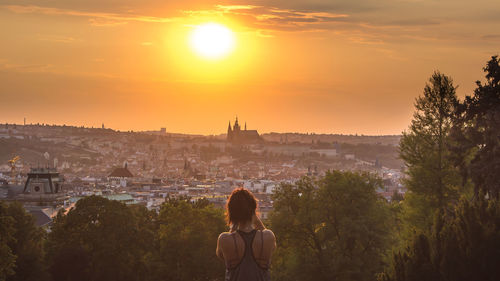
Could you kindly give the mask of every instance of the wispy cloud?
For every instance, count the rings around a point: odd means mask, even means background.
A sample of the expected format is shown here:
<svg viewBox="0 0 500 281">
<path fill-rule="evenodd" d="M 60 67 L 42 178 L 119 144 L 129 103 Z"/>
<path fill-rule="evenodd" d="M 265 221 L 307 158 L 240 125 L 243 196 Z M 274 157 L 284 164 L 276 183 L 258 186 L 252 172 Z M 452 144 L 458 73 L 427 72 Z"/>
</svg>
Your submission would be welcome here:
<svg viewBox="0 0 500 281">
<path fill-rule="evenodd" d="M 26 14 L 29 13 L 51 15 L 71 16 L 86 17 L 91 18 L 90 23 L 94 25 L 106 26 L 112 26 L 124 24 L 130 21 L 156 23 L 166 23 L 174 21 L 174 18 L 162 17 L 157 17 L 141 15 L 129 14 L 104 13 L 96 12 L 88 12 L 76 10 L 62 9 L 58 8 L 34 6 L 34 5 L 27 6 L 19 5 L 6 5 L 5 8 L 15 13 L 22 13 Z"/>
<path fill-rule="evenodd" d="M 215 6 L 218 10 L 222 10 L 228 12 L 236 10 L 250 10 L 258 7 L 260 6 L 250 5 L 215 5 Z"/>
<path fill-rule="evenodd" d="M 89 22 L 92 26 L 105 27 L 112 27 L 117 26 L 124 25 L 128 23 L 128 21 L 119 20 L 104 18 L 91 18 L 90 17 Z"/>
<path fill-rule="evenodd" d="M 341 13 L 310 11 L 301 11 L 270 6 L 244 5 L 215 5 L 213 9 L 203 10 L 182 10 L 186 16 L 220 16 L 230 18 L 243 23 L 247 26 L 259 30 L 260 34 L 265 34 L 261 31 L 268 31 L 266 37 L 272 36 L 269 31 L 313 31 L 325 29 L 324 23 L 342 22 L 349 18 L 349 14 Z"/>
<path fill-rule="evenodd" d="M 500 40 L 500 34 L 489 34 L 482 36 L 482 39 L 489 40 Z"/>
<path fill-rule="evenodd" d="M 61 43 L 66 43 L 64 44 L 72 43 L 77 41 L 81 41 L 82 40 L 73 37 L 65 36 L 50 35 L 46 35 L 38 34 L 37 36 L 38 40 L 43 41 L 47 41 Z"/>
<path fill-rule="evenodd" d="M 27 73 L 40 72 L 52 72 L 54 68 L 54 66 L 50 64 L 18 64 L 12 63 L 6 60 L 0 60 L 0 70 L 6 71 L 19 72 Z"/>
</svg>

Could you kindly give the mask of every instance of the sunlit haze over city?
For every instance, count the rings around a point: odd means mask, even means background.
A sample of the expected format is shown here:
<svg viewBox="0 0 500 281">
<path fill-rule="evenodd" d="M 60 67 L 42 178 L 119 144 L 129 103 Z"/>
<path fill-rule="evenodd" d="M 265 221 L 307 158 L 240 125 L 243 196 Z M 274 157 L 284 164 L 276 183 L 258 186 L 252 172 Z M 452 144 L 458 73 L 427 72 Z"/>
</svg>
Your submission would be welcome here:
<svg viewBox="0 0 500 281">
<path fill-rule="evenodd" d="M 252 127 L 262 132 L 301 132 L 385 135 L 399 134 L 408 127 L 412 116 L 414 101 L 435 69 L 453 78 L 459 99 L 473 92 L 476 80 L 481 80 L 483 63 L 500 51 L 500 2 L 492 0 L 464 1 L 401 0 L 361 1 L 294 0 L 247 1 L 159 1 L 155 0 L 135 1 L 69 1 L 1 0 L 0 8 L 0 122 L 17 123 L 38 123 L 98 127 L 103 123 L 110 128 L 136 131 L 166 128 L 170 132 L 200 134 L 220 134 L 225 132 L 228 121 L 240 115 Z"/>
</svg>

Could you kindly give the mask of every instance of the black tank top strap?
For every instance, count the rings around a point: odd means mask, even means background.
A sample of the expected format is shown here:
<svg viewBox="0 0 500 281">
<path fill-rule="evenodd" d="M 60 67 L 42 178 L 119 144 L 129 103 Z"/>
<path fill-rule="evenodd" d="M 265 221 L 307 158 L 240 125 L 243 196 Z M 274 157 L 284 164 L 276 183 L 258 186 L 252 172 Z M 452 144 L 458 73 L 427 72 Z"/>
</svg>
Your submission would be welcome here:
<svg viewBox="0 0 500 281">
<path fill-rule="evenodd" d="M 249 232 L 244 232 L 240 230 L 237 231 L 243 239 L 245 243 L 245 248 L 249 248 L 247 247 L 250 246 L 250 250 L 256 233 L 256 231 L 255 229 Z"/>
<path fill-rule="evenodd" d="M 264 243 L 263 234 L 263 230 L 260 230 L 261 244 L 260 252 L 259 254 L 259 258 L 262 259 L 263 251 Z"/>
<path fill-rule="evenodd" d="M 233 233 L 232 237 L 233 237 L 235 251 L 236 253 L 236 257 L 240 256 L 239 255 L 237 245 L 236 237 L 236 233 Z"/>
<path fill-rule="evenodd" d="M 245 244 L 244 254 L 240 262 L 234 267 L 226 268 L 225 281 L 270 281 L 270 273 L 268 269 L 260 267 L 255 258 L 253 251 L 253 242 L 257 232 L 255 229 L 250 232 L 246 232 L 240 231 L 237 232 L 242 238 Z M 261 234 L 261 238 L 264 236 Z M 263 249 L 262 245 L 260 249 Z"/>
</svg>

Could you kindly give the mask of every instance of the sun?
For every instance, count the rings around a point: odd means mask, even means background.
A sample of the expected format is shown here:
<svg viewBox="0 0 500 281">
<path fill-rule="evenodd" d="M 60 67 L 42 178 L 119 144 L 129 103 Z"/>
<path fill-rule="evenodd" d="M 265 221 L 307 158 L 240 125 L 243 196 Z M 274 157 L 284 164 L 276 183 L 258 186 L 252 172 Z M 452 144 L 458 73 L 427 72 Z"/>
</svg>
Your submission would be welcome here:
<svg viewBox="0 0 500 281">
<path fill-rule="evenodd" d="M 217 23 L 205 23 L 195 27 L 190 36 L 190 45 L 194 52 L 203 57 L 209 59 L 218 59 L 228 55 L 233 50 L 235 42 L 233 32 L 225 26 Z"/>
</svg>

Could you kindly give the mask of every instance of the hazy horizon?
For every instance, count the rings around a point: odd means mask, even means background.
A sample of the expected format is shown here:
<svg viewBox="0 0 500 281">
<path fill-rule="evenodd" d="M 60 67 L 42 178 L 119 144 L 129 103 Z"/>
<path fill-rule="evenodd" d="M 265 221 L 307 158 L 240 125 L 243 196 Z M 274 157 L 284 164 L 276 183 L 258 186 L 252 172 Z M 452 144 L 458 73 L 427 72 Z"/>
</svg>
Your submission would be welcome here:
<svg viewBox="0 0 500 281">
<path fill-rule="evenodd" d="M 287 131 L 261 131 L 256 128 L 247 128 L 250 130 L 257 130 L 260 135 L 267 134 L 294 134 L 315 135 L 327 135 L 364 136 L 368 137 L 377 136 L 400 136 L 403 134 L 390 134 L 372 135 L 359 133 L 355 133 L 329 132 L 322 133 L 314 132 Z M 173 131 L 169 131 L 167 127 L 154 128 L 138 130 L 128 129 L 121 129 L 117 128 L 109 127 L 104 123 L 105 129 L 110 129 L 119 132 L 131 132 L 138 133 L 159 132 L 161 128 L 165 128 L 167 134 L 179 134 L 183 135 L 204 136 L 221 136 L 227 134 L 227 129 L 218 133 L 213 134 L 193 133 L 189 133 Z M 82 126 L 86 128 L 95 129 L 101 129 L 103 124 L 97 126 L 90 125 L 90 126 L 74 124 L 66 124 L 68 123 L 61 124 L 57 123 L 35 122 L 31 122 L 27 120 L 25 125 L 28 126 L 42 125 L 55 126 L 63 126 L 74 127 L 78 128 Z M 9 125 L 24 126 L 23 122 L 15 122 L 11 123 L 5 122 L 0 122 L 0 126 L 7 124 Z M 235 124 L 232 121 L 231 125 Z"/>
</svg>

